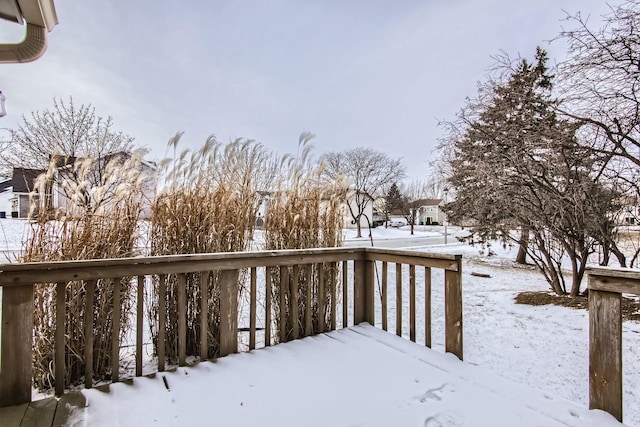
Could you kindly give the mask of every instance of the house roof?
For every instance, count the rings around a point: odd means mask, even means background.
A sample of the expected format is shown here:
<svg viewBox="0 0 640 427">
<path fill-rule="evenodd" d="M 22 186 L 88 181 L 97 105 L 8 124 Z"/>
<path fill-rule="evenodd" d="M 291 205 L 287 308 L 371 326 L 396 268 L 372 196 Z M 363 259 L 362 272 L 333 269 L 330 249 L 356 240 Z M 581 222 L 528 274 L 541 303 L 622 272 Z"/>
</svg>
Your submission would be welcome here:
<svg viewBox="0 0 640 427">
<path fill-rule="evenodd" d="M 11 187 L 12 187 L 12 179 L 10 179 L 0 182 L 0 192 L 3 192 Z"/>
<path fill-rule="evenodd" d="M 45 172 L 44 170 L 36 169 L 17 168 L 13 168 L 13 174 L 11 182 L 13 187 L 13 193 L 30 193 L 34 188 L 34 183 L 38 176 Z"/>
<path fill-rule="evenodd" d="M 422 206 L 439 206 L 441 203 L 443 199 L 420 199 L 415 202 L 415 205 Z"/>
</svg>

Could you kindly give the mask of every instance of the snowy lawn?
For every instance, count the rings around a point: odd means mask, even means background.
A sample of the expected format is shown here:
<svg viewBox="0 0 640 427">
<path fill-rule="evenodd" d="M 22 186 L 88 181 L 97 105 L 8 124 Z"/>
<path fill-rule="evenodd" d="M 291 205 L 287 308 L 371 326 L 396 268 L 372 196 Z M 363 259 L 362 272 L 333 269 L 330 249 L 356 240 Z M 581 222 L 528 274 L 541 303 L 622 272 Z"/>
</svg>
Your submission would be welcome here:
<svg viewBox="0 0 640 427">
<path fill-rule="evenodd" d="M 463 253 L 463 280 L 464 352 L 465 362 L 484 367 L 500 375 L 518 382 L 573 401 L 588 408 L 588 312 L 564 307 L 519 305 L 514 303 L 515 296 L 522 291 L 547 291 L 550 287 L 537 271 L 515 267 L 512 261 L 516 254 L 516 248 L 503 248 L 497 244 L 491 248 L 498 254 L 486 258 L 486 250 L 480 255 L 480 248 L 467 245 L 425 247 L 420 250 L 436 253 Z M 623 322 L 623 394 L 624 404 L 623 411 L 625 424 L 640 426 L 640 324 L 636 322 Z M 442 316 L 434 314 L 434 321 L 441 321 L 435 327 L 441 335 L 440 344 L 444 343 Z M 492 278 L 471 277 L 472 271 L 489 274 Z"/>
</svg>

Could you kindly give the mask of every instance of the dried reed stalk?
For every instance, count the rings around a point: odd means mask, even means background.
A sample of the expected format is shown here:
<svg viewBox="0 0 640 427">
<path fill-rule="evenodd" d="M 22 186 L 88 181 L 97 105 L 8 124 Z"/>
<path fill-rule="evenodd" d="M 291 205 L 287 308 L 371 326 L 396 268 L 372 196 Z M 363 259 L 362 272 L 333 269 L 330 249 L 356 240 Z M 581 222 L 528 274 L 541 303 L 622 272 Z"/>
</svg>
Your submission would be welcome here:
<svg viewBox="0 0 640 427">
<path fill-rule="evenodd" d="M 141 191 L 152 177 L 142 172 L 139 154 L 124 158 L 118 157 L 99 165 L 97 160 L 89 159 L 78 160 L 62 174 L 56 158 L 52 159 L 49 171 L 37 180 L 37 193 L 33 194 L 32 215 L 38 217 L 32 224 L 31 238 L 25 243 L 23 262 L 95 259 L 135 256 L 135 242 L 138 236 L 138 220 L 144 204 L 145 196 Z M 84 377 L 85 310 L 92 310 L 94 342 L 94 380 L 103 380 L 110 377 L 113 309 L 113 286 L 111 281 L 100 280 L 96 287 L 94 307 L 85 307 L 85 282 L 69 282 L 66 287 L 65 300 L 66 308 L 65 331 L 65 386 L 80 384 Z M 57 380 L 54 375 L 54 350 L 56 285 L 42 284 L 35 287 L 34 298 L 34 339 L 33 378 L 35 387 L 42 389 L 52 388 Z M 129 278 L 122 278 L 120 338 L 130 331 L 129 318 L 134 296 L 129 285 Z M 51 192 L 57 192 L 61 208 L 55 212 L 51 208 Z M 46 193 L 47 197 L 37 197 Z"/>
<path fill-rule="evenodd" d="M 201 149 L 194 152 L 184 151 L 179 155 L 162 162 L 165 179 L 164 188 L 152 206 L 151 219 L 151 255 L 246 251 L 253 236 L 259 193 L 273 175 L 273 158 L 263 146 L 254 142 L 240 139 L 224 145 L 211 136 Z M 208 294 L 202 295 L 199 274 L 187 274 L 186 279 L 187 309 L 187 355 L 200 355 L 200 338 L 201 300 L 207 298 L 208 349 L 206 354 L 211 358 L 219 353 L 219 277 L 217 273 L 209 275 Z M 158 292 L 153 290 L 149 315 L 152 336 L 157 350 L 157 316 L 164 316 L 166 320 L 166 355 L 170 363 L 176 363 L 178 355 L 177 292 L 177 278 L 172 274 L 167 281 L 166 312 L 158 313 Z M 178 134 L 169 143 L 176 149 L 182 134 Z M 245 275 L 241 275 L 239 280 L 240 296 L 244 287 Z"/>
<path fill-rule="evenodd" d="M 310 140 L 314 137 L 309 134 L 303 134 L 300 138 L 301 154 L 299 158 L 288 157 L 283 160 L 283 165 L 287 172 L 278 189 L 270 198 L 270 203 L 265 220 L 265 249 L 269 250 L 329 247 L 341 246 L 342 230 L 341 206 L 337 190 L 320 180 L 322 166 L 312 161 Z M 298 267 L 299 275 L 296 281 L 293 276 L 293 269 L 289 269 L 289 281 L 282 283 L 279 269 L 271 269 L 272 279 L 272 305 L 277 332 L 282 327 L 280 316 L 280 293 L 285 292 L 285 304 L 287 339 L 293 337 L 293 322 L 297 321 L 299 329 L 304 331 L 304 318 L 307 292 L 312 292 L 312 333 L 323 332 L 327 329 L 321 327 L 320 319 L 324 318 L 324 325 L 329 325 L 331 309 L 330 302 L 329 282 L 337 283 L 337 270 L 328 265 L 324 265 L 319 269 L 306 265 L 302 265 Z M 292 309 L 291 290 L 293 283 L 298 283 L 298 319 L 294 320 L 291 314 Z M 325 301 L 323 305 L 319 304 L 319 282 L 322 274 L 326 288 L 324 294 Z M 312 268 L 311 283 L 307 283 L 307 268 Z M 320 312 L 320 306 L 325 309 Z"/>
</svg>

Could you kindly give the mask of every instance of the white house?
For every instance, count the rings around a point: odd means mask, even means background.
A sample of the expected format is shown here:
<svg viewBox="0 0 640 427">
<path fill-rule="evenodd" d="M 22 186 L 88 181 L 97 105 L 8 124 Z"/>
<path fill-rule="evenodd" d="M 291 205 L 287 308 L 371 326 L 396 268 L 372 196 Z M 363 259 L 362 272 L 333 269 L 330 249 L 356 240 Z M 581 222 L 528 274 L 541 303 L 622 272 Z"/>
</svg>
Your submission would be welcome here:
<svg viewBox="0 0 640 427">
<path fill-rule="evenodd" d="M 357 225 L 351 213 L 352 211 L 356 216 L 358 212 L 358 204 L 366 203 L 363 214 L 360 218 L 360 225 L 361 229 L 368 229 L 370 222 L 373 226 L 373 198 L 367 194 L 350 191 L 345 201 L 344 199 L 342 203 L 343 224 L 343 228 L 357 228 Z"/>
<path fill-rule="evenodd" d="M 53 179 L 52 198 L 51 208 L 59 214 L 68 214 L 72 203 L 71 197 L 77 197 L 78 173 L 84 166 L 79 162 L 86 161 L 86 169 L 79 172 L 83 176 L 80 181 L 89 181 L 94 188 L 101 187 L 102 191 L 90 192 L 86 194 L 96 195 L 101 200 L 92 200 L 93 203 L 99 203 L 103 207 L 109 210 L 109 204 L 116 200 L 114 195 L 121 184 L 128 184 L 135 185 L 138 190 L 136 194 L 142 206 L 141 218 L 149 218 L 151 214 L 151 206 L 155 198 L 157 179 L 157 168 L 155 163 L 146 161 L 127 152 L 117 152 L 105 156 L 97 160 L 76 158 L 62 162 L 56 171 Z M 71 179 L 66 180 L 65 176 L 73 176 Z"/>
<path fill-rule="evenodd" d="M 11 198 L 13 197 L 13 193 L 12 178 L 4 181 L 0 182 L 0 218 L 5 218 L 11 216 Z"/>
<path fill-rule="evenodd" d="M 443 199 L 420 199 L 414 204 L 417 208 L 418 211 L 415 217 L 417 225 L 443 224 L 446 219 L 444 212 L 442 211 Z"/>
</svg>

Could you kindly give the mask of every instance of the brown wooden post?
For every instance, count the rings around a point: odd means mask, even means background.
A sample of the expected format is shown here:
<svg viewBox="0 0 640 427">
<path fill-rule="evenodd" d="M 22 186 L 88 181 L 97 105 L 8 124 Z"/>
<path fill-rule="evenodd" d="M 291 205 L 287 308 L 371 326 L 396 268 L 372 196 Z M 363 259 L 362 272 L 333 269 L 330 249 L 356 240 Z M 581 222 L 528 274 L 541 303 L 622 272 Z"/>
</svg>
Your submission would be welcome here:
<svg viewBox="0 0 640 427">
<path fill-rule="evenodd" d="M 589 322 L 590 326 L 589 365 L 589 409 L 599 409 L 609 412 L 622 423 L 622 345 L 621 293 L 618 293 L 589 289 Z M 594 277 L 589 276 L 590 287 Z"/>
<path fill-rule="evenodd" d="M 251 277 L 250 280 L 250 328 L 249 349 L 251 350 L 255 349 L 256 345 L 256 328 L 257 306 L 257 268 L 253 266 L 250 270 Z"/>
<path fill-rule="evenodd" d="M 382 268 L 381 301 L 381 311 L 382 329 L 386 332 L 388 329 L 388 286 L 387 282 L 388 278 L 388 266 L 387 262 L 382 262 Z"/>
<path fill-rule="evenodd" d="M 415 265 L 411 264 L 409 266 L 409 282 L 410 286 L 409 293 L 410 320 L 410 340 L 414 342 L 416 341 L 416 290 L 415 269 Z"/>
<path fill-rule="evenodd" d="M 425 301 L 425 346 L 430 348 L 432 344 L 431 317 L 431 267 L 424 267 L 425 281 L 425 289 L 424 293 Z"/>
<path fill-rule="evenodd" d="M 238 282 L 239 270 L 221 270 L 220 276 L 220 355 L 225 356 L 237 352 L 238 332 Z"/>
<path fill-rule="evenodd" d="M 200 277 L 199 281 L 201 294 L 200 307 L 201 316 L 200 329 L 200 360 L 208 360 L 208 324 L 209 312 L 208 308 L 209 282 L 209 272 L 207 271 L 200 272 Z"/>
<path fill-rule="evenodd" d="M 65 335 L 66 313 L 66 282 L 60 282 L 56 284 L 56 294 L 55 349 L 54 363 L 55 369 L 55 392 L 56 396 L 60 396 L 64 394 L 65 382 Z"/>
<path fill-rule="evenodd" d="M 299 339 L 299 298 L 298 294 L 299 280 L 299 265 L 295 265 L 293 268 L 293 277 L 290 283 L 290 312 L 292 320 L 292 339 Z"/>
<path fill-rule="evenodd" d="M 367 322 L 374 326 L 374 262 L 369 260 L 354 260 L 354 324 L 356 325 L 362 322 Z"/>
<path fill-rule="evenodd" d="M 271 336 L 272 298 L 272 267 L 266 267 L 265 270 L 265 346 L 267 347 L 271 345 Z"/>
<path fill-rule="evenodd" d="M 305 316 L 305 324 L 304 335 L 309 337 L 312 333 L 312 313 L 313 309 L 312 305 L 313 283 L 313 264 L 308 264 L 305 266 L 306 270 L 305 283 L 306 289 Z"/>
<path fill-rule="evenodd" d="M 177 275 L 177 305 L 178 327 L 178 362 L 179 366 L 186 366 L 187 328 L 187 323 L 186 319 L 187 315 L 186 288 L 186 276 L 183 272 Z"/>
<path fill-rule="evenodd" d="M 330 281 L 329 285 L 330 295 L 330 303 L 331 307 L 330 316 L 330 330 L 336 330 L 336 318 L 337 314 L 336 303 L 337 299 L 336 294 L 337 264 L 336 261 L 329 264 L 330 270 Z"/>
<path fill-rule="evenodd" d="M 462 272 L 461 259 L 457 259 L 457 271 L 445 270 L 445 351 L 455 354 L 461 360 L 463 360 L 463 324 L 462 301 Z"/>
<path fill-rule="evenodd" d="M 316 332 L 322 333 L 326 331 L 325 318 L 324 316 L 325 312 L 325 300 L 326 296 L 325 291 L 325 272 L 324 263 L 316 263 L 318 278 L 317 305 L 318 325 L 318 331 Z"/>
<path fill-rule="evenodd" d="M 32 361 L 33 307 L 33 299 L 34 285 L 15 287 L 2 287 L 2 311 L 0 361 L 0 407 L 22 404 L 31 401 Z"/>
<path fill-rule="evenodd" d="M 342 327 L 344 328 L 348 326 L 348 261 L 343 261 L 342 264 Z"/>
<path fill-rule="evenodd" d="M 280 266 L 279 271 L 280 284 L 279 287 L 279 318 L 278 322 L 279 326 L 279 342 L 282 343 L 287 341 L 287 321 L 286 310 L 287 298 L 286 298 L 289 285 L 288 286 L 289 281 L 288 266 Z"/>
<path fill-rule="evenodd" d="M 121 299 L 121 278 L 112 279 L 113 293 L 113 303 L 112 326 L 112 343 L 111 366 L 112 372 L 111 374 L 112 382 L 119 382 L 119 363 L 120 341 Z"/>
<path fill-rule="evenodd" d="M 143 344 L 144 300 L 144 294 L 145 276 L 138 276 L 137 281 L 136 328 L 136 350 L 135 357 L 136 371 L 135 376 L 142 376 L 142 366 Z"/>
<path fill-rule="evenodd" d="M 402 336 L 402 322 L 403 318 L 402 313 L 403 308 L 402 289 L 402 264 L 396 262 L 395 266 L 396 286 L 396 301 L 395 305 L 396 311 L 396 336 Z"/>
<path fill-rule="evenodd" d="M 161 274 L 158 278 L 158 338 L 157 342 L 158 364 L 158 371 L 162 373 L 165 369 L 166 335 L 166 282 L 167 276 Z"/>
<path fill-rule="evenodd" d="M 90 280 L 85 283 L 86 287 L 84 320 L 85 324 L 85 388 L 92 388 L 93 384 L 93 364 L 94 356 L 93 352 L 94 342 L 94 306 L 96 282 L 95 280 Z"/>
</svg>

